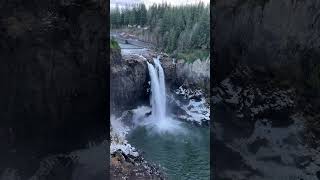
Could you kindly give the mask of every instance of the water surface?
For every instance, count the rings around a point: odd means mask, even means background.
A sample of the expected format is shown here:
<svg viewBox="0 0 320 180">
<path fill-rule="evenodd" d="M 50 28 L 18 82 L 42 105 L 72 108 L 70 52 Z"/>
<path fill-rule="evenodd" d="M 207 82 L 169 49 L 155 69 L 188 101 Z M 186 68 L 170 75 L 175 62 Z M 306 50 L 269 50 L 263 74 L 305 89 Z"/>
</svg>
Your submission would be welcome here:
<svg viewBox="0 0 320 180">
<path fill-rule="evenodd" d="M 174 134 L 166 134 L 152 133 L 144 127 L 138 127 L 132 130 L 128 137 L 128 142 L 138 149 L 143 152 L 143 155 L 147 161 L 154 163 L 161 166 L 169 179 L 185 179 L 208 180 L 210 177 L 210 164 L 209 147 L 210 139 L 208 127 L 199 127 L 186 123 L 182 123 L 182 126 L 187 130 L 186 133 Z"/>
</svg>

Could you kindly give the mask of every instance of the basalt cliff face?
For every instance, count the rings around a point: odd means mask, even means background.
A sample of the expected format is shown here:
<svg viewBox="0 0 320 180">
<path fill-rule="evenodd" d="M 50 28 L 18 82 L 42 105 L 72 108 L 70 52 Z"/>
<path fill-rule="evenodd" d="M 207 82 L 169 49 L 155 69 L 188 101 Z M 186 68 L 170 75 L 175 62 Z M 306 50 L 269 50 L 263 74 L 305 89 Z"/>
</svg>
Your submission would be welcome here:
<svg viewBox="0 0 320 180">
<path fill-rule="evenodd" d="M 310 72 L 313 64 L 319 64 L 320 50 L 320 37 L 318 36 L 320 29 L 320 4 L 318 0 L 303 1 L 295 0 L 291 1 L 279 0 L 259 0 L 255 1 L 247 0 L 229 0 L 225 1 L 216 1 L 215 13 L 214 48 L 216 58 L 214 71 L 216 72 L 215 81 L 222 81 L 239 63 L 245 64 L 258 71 L 276 75 L 280 78 L 289 79 L 302 80 L 306 79 Z M 282 72 L 281 76 L 277 74 Z"/>
<path fill-rule="evenodd" d="M 228 1 L 216 1 L 215 14 L 214 47 L 216 59 L 213 63 L 215 75 L 215 82 L 220 82 L 224 79 L 237 68 L 239 64 L 249 66 L 255 73 L 256 79 L 262 78 L 264 79 L 268 78 L 281 85 L 297 87 L 298 92 L 311 101 L 319 108 L 320 73 L 320 39 L 318 35 L 320 30 L 319 1 L 315 0 L 308 1 L 262 0 L 258 1 L 244 0 L 230 0 Z"/>
<path fill-rule="evenodd" d="M 0 137 L 2 144 L 13 144 L 20 141 L 24 142 L 32 138 L 46 139 L 48 137 L 54 137 L 62 135 L 64 139 L 82 134 L 89 129 L 90 125 L 97 123 L 101 125 L 106 121 L 106 112 L 108 99 L 107 81 L 108 77 L 107 66 L 107 22 L 106 1 L 81 0 L 53 1 L 46 0 L 36 1 L 25 1 L 13 0 L 13 1 L 0 1 L 0 55 L 1 59 L 0 66 L 0 77 L 2 85 L 0 91 L 1 100 L 0 105 Z"/>
<path fill-rule="evenodd" d="M 111 60 L 111 75 L 110 84 L 111 92 L 110 96 L 111 100 L 111 110 L 115 113 L 121 113 L 121 111 L 131 109 L 137 107 L 137 105 L 150 102 L 149 101 L 150 90 L 149 92 L 150 85 L 149 83 L 150 79 L 146 61 L 153 63 L 153 58 L 156 58 L 158 54 L 151 52 L 143 56 L 137 55 L 126 55 L 122 56 L 120 49 L 112 49 L 110 54 Z M 161 54 L 161 63 L 164 70 L 167 92 L 182 85 L 188 88 L 200 88 L 207 92 L 209 91 L 210 83 L 209 84 L 210 76 L 210 71 L 209 67 L 210 61 L 209 59 L 201 61 L 197 60 L 192 63 L 186 63 L 183 59 L 176 62 L 171 58 Z"/>
<path fill-rule="evenodd" d="M 135 108 L 137 105 L 143 103 L 140 101 L 146 100 L 147 96 L 148 79 L 148 72 L 147 65 L 143 58 L 139 56 L 132 56 L 123 58 L 121 55 L 120 49 L 112 49 L 111 52 L 111 60 L 110 58 L 111 64 L 110 83 L 110 87 L 111 113 L 121 113 L 122 110 Z"/>
<path fill-rule="evenodd" d="M 213 62 L 213 76 L 214 86 L 211 91 L 212 95 L 213 122 L 212 130 L 214 139 L 212 146 L 214 154 L 214 174 L 217 179 L 256 179 L 284 179 L 289 177 L 293 179 L 318 179 L 320 175 L 319 134 L 319 89 L 320 39 L 318 35 L 320 25 L 319 12 L 320 2 L 315 0 L 307 1 L 263 0 L 256 1 L 246 0 L 228 0 L 215 2 L 214 17 L 214 47 L 215 56 Z"/>
</svg>

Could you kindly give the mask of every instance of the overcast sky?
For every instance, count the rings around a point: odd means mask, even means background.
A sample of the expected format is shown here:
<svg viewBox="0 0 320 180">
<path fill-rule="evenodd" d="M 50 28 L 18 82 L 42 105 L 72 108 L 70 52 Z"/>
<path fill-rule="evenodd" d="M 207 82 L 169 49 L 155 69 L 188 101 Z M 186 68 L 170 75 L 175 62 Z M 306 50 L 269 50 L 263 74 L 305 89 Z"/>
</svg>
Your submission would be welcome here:
<svg viewBox="0 0 320 180">
<path fill-rule="evenodd" d="M 116 7 L 117 3 L 120 7 L 122 6 L 126 6 L 124 5 L 129 4 L 143 3 L 147 5 L 145 6 L 150 6 L 154 3 L 162 3 L 167 2 L 168 4 L 175 5 L 191 4 L 195 3 L 202 2 L 209 4 L 210 2 L 210 0 L 111 0 L 110 3 L 110 7 L 112 8 Z"/>
</svg>

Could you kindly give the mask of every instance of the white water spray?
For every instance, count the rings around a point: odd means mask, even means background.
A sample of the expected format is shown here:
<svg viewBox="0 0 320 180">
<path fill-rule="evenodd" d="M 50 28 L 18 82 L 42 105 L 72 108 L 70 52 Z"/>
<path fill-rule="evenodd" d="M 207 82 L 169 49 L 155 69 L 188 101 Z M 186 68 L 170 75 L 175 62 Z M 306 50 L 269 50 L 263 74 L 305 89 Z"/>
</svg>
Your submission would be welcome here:
<svg viewBox="0 0 320 180">
<path fill-rule="evenodd" d="M 181 132 L 180 130 L 184 131 L 182 127 L 180 127 L 180 122 L 176 121 L 172 119 L 166 115 L 166 96 L 165 79 L 165 75 L 162 67 L 159 60 L 159 57 L 158 57 L 154 59 L 155 66 L 148 62 L 147 61 L 149 73 L 151 81 L 151 92 L 150 103 L 152 107 L 151 122 L 146 123 L 153 126 L 151 127 L 155 127 L 161 132 L 166 132 L 170 131 L 176 133 L 177 131 Z"/>
</svg>

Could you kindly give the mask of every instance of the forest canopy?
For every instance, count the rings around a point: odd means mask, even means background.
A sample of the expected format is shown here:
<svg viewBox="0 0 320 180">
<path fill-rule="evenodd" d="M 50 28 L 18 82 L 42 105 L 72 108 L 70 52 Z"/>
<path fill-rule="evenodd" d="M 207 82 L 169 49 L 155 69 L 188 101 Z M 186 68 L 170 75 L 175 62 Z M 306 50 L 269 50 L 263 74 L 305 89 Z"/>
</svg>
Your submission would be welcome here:
<svg viewBox="0 0 320 180">
<path fill-rule="evenodd" d="M 210 45 L 209 38 L 210 40 L 210 15 L 209 6 L 201 2 L 193 5 L 173 6 L 166 4 L 154 4 L 147 9 L 144 4 L 138 4 L 132 7 L 121 9 L 117 7 L 110 12 L 111 28 L 116 29 L 131 27 L 146 27 L 145 29 L 146 33 L 151 33 L 155 40 L 151 43 L 155 43 L 157 47 L 167 52 L 180 52 L 189 51 L 193 49 L 199 49 L 209 51 Z"/>
</svg>

